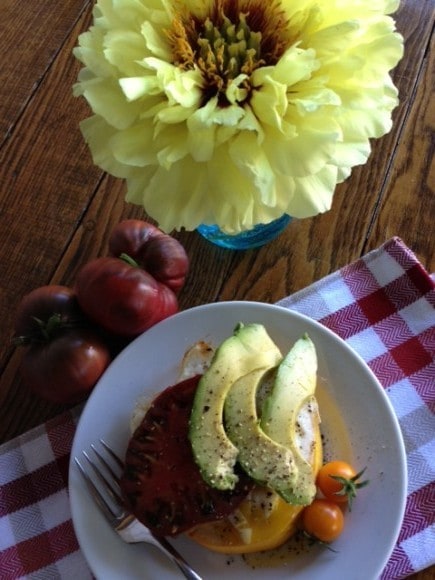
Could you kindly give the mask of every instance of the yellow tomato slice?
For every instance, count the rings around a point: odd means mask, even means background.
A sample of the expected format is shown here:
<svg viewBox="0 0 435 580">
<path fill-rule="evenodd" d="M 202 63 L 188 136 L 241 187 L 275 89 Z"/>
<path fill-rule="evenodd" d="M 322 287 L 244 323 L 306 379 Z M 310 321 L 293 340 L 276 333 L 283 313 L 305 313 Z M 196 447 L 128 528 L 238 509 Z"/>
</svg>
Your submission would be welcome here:
<svg viewBox="0 0 435 580">
<path fill-rule="evenodd" d="M 283 544 L 296 530 L 298 516 L 305 506 L 290 505 L 275 493 L 264 488 L 254 488 L 253 492 L 244 500 L 230 518 L 200 525 L 187 532 L 188 536 L 197 543 L 213 551 L 228 554 L 249 553 L 273 549 Z M 319 426 L 315 425 L 315 444 L 312 459 L 313 468 L 316 474 L 322 465 L 323 457 Z"/>
<path fill-rule="evenodd" d="M 261 551 L 274 548 L 286 541 L 294 531 L 295 521 L 303 506 L 293 506 L 288 504 L 273 492 L 275 506 L 269 517 L 265 517 L 261 513 L 253 514 L 250 508 L 249 501 L 245 500 L 240 507 L 233 515 L 232 520 L 227 519 L 201 525 L 188 532 L 188 536 L 197 543 L 213 551 L 225 553 L 245 553 Z"/>
</svg>

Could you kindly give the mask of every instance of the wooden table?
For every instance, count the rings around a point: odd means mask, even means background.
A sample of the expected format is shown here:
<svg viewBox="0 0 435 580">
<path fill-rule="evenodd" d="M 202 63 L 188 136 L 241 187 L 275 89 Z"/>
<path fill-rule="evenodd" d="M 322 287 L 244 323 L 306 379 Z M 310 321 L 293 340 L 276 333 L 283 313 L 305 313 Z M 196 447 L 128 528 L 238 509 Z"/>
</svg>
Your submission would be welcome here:
<svg viewBox="0 0 435 580">
<path fill-rule="evenodd" d="M 91 0 L 67 0 L 57 3 L 47 0 L 20 2 L 3 0 L 0 24 L 0 211 L 0 321 L 1 329 L 0 362 L 0 442 L 6 441 L 57 414 L 63 409 L 43 401 L 30 393 L 17 375 L 21 353 L 12 346 L 14 311 L 21 297 L 34 288 L 51 283 L 73 284 L 78 268 L 91 258 L 105 253 L 108 233 L 124 217 L 144 217 L 141 209 L 124 204 L 124 183 L 107 176 L 94 166 L 79 130 L 79 121 L 90 114 L 84 100 L 72 97 L 72 88 L 80 66 L 71 54 L 79 34 L 90 25 L 92 4 Z M 391 133 L 374 143 L 371 156 L 367 164 L 354 170 L 350 178 L 337 189 L 332 210 L 315 218 L 292 222 L 283 235 L 259 251 L 236 252 L 220 249 L 205 241 L 196 232 L 176 234 L 187 250 L 191 264 L 190 275 L 180 298 L 181 309 L 209 302 L 235 299 L 274 302 L 342 267 L 393 236 L 400 236 L 430 272 L 435 271 L 435 208 L 433 158 L 434 99 L 434 54 L 431 45 L 435 0 L 403 0 L 395 20 L 406 41 L 405 56 L 394 72 L 394 80 L 400 91 L 400 105 L 394 112 L 394 124 Z M 420 579 L 432 577 L 430 570 L 415 576 Z"/>
</svg>

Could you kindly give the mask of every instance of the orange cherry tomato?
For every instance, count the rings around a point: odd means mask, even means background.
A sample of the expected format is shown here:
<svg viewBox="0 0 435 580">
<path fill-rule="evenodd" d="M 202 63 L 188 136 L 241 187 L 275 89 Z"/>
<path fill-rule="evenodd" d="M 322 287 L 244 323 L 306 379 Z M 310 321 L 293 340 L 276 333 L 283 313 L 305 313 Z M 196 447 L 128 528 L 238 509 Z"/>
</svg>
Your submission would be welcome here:
<svg viewBox="0 0 435 580">
<path fill-rule="evenodd" d="M 305 532 L 311 537 L 325 543 L 330 543 L 340 536 L 344 527 L 344 519 L 343 512 L 337 504 L 324 499 L 316 499 L 302 511 L 302 526 Z"/>
<path fill-rule="evenodd" d="M 368 480 L 360 481 L 360 478 L 365 470 L 360 471 L 359 474 L 348 462 L 337 460 L 326 463 L 322 466 L 318 473 L 316 482 L 319 489 L 325 498 L 336 503 L 349 503 L 350 509 L 353 500 L 357 494 L 357 490 L 368 484 Z"/>
</svg>

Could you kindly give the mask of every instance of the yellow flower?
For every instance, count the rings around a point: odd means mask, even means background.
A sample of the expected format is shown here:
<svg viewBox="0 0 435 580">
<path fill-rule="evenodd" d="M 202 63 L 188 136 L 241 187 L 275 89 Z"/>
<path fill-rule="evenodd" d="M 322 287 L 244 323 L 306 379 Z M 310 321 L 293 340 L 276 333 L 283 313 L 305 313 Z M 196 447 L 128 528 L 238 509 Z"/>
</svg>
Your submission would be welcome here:
<svg viewBox="0 0 435 580">
<path fill-rule="evenodd" d="M 346 179 L 354 166 L 365 163 L 370 153 L 370 139 L 384 135 L 391 129 L 391 113 L 398 102 L 397 91 L 388 73 L 402 57 L 403 41 L 390 14 L 397 10 L 398 0 L 185 0 L 97 0 L 91 29 L 81 35 L 74 55 L 84 64 L 73 92 L 86 98 L 94 114 L 80 125 L 97 166 L 127 182 L 127 201 L 142 205 L 165 231 L 183 228 L 194 230 L 199 224 L 217 224 L 227 232 L 237 232 L 275 219 L 286 213 L 302 219 L 329 210 L 336 184 Z"/>
</svg>

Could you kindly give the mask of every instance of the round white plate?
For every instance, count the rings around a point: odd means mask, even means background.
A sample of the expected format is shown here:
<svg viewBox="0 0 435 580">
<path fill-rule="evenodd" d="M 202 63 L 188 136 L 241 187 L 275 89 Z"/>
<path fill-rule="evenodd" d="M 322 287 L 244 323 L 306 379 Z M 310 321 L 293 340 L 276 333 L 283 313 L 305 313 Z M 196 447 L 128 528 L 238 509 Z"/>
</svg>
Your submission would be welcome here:
<svg viewBox="0 0 435 580">
<path fill-rule="evenodd" d="M 262 579 L 323 580 L 341 578 L 376 580 L 387 562 L 396 542 L 404 513 L 406 494 L 406 459 L 400 428 L 385 392 L 361 358 L 333 333 L 307 317 L 281 307 L 253 302 L 221 302 L 186 310 L 158 324 L 136 339 L 117 357 L 104 374 L 88 400 L 80 419 L 74 440 L 71 457 L 79 456 L 101 437 L 123 456 L 130 436 L 129 421 L 136 401 L 145 394 L 152 396 L 164 388 L 176 382 L 182 356 L 192 344 L 201 339 L 216 345 L 230 335 L 238 321 L 263 323 L 284 354 L 303 333 L 308 332 L 317 349 L 321 382 L 319 402 L 328 455 L 333 451 L 336 457 L 351 460 L 358 469 L 367 466 L 366 475 L 371 483 L 360 492 L 351 512 L 346 514 L 346 530 L 334 544 L 335 551 L 316 548 L 294 558 L 284 566 L 252 569 L 239 557 L 228 557 L 210 552 L 181 537 L 173 541 L 177 548 L 205 580 L 221 580 L 223 573 L 228 580 L 240 580 L 247 577 Z M 102 580 L 175 579 L 182 578 L 177 568 L 154 548 L 143 544 L 125 545 L 110 528 L 94 504 L 72 460 L 69 481 L 73 523 L 82 550 L 95 576 Z"/>
</svg>

